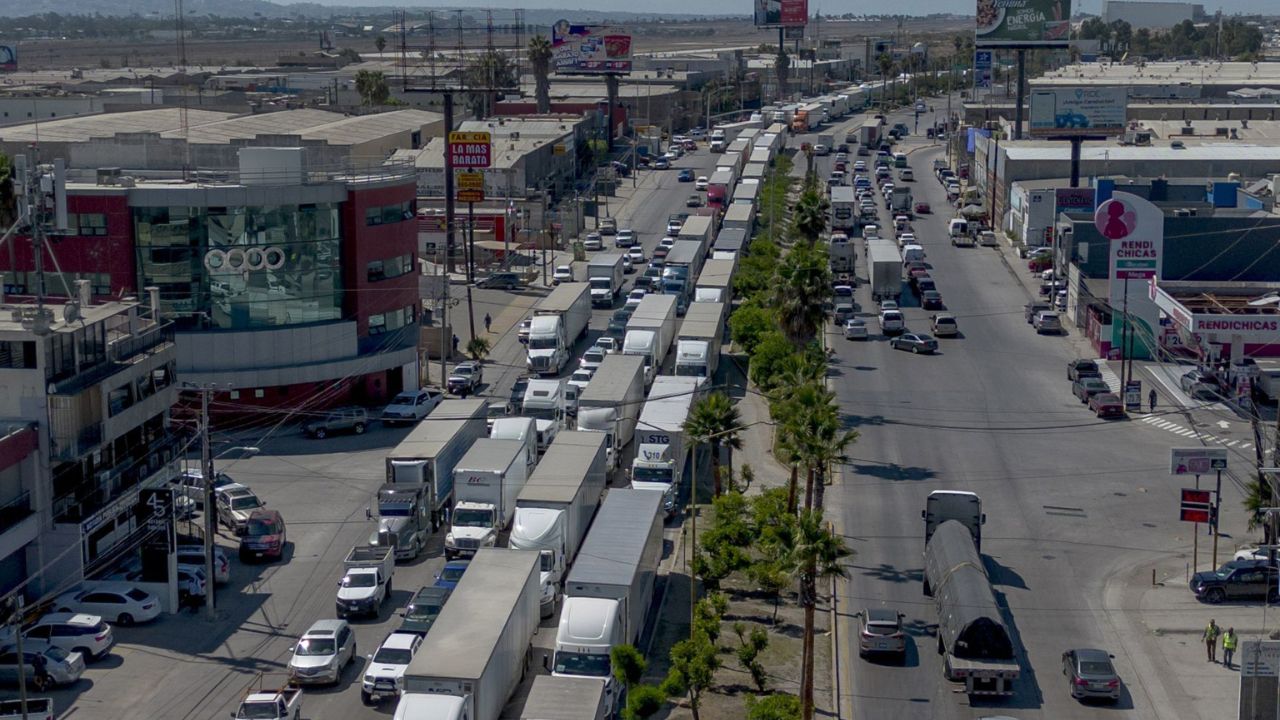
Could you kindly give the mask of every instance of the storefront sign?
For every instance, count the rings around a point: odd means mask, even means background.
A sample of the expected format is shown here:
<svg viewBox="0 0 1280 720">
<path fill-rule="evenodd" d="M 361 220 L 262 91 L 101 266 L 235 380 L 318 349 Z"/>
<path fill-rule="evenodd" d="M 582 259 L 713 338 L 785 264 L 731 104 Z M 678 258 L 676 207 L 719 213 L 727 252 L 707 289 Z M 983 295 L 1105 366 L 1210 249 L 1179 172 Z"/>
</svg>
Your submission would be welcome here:
<svg viewBox="0 0 1280 720">
<path fill-rule="evenodd" d="M 1228 466 L 1228 452 L 1226 448 L 1195 447 L 1191 448 L 1171 448 L 1171 475 L 1201 475 L 1220 470 L 1226 470 Z"/>
<path fill-rule="evenodd" d="M 1158 343 L 1159 313 L 1157 305 L 1149 296 L 1147 280 L 1160 277 L 1162 268 L 1164 217 L 1160 209 L 1148 200 L 1129 193 L 1115 192 L 1111 198 L 1100 204 L 1094 214 L 1095 226 L 1100 234 L 1109 240 L 1110 269 L 1108 297 L 1112 310 L 1119 315 L 1112 323 L 1112 347 L 1135 358 L 1147 358 L 1154 352 Z M 1123 321 L 1126 313 L 1128 322 Z"/>
<path fill-rule="evenodd" d="M 488 168 L 491 163 L 491 137 L 489 132 L 461 132 L 455 131 L 448 134 L 448 151 L 454 168 Z"/>
<path fill-rule="evenodd" d="M 1091 188 L 1056 188 L 1055 195 L 1056 211 L 1060 213 L 1067 212 L 1093 212 L 1095 208 L 1095 190 Z"/>
<path fill-rule="evenodd" d="M 464 171 L 456 174 L 456 201 L 471 203 L 485 201 L 484 172 Z"/>
</svg>

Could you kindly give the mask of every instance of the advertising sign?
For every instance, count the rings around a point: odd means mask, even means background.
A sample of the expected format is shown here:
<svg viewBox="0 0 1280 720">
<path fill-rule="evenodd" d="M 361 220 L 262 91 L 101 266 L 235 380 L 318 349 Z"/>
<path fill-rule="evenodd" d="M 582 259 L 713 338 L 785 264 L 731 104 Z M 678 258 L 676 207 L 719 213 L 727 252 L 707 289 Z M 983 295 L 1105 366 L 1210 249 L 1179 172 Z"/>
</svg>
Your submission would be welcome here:
<svg viewBox="0 0 1280 720">
<path fill-rule="evenodd" d="M 471 203 L 485 201 L 484 183 L 485 177 L 483 172 L 471 171 L 462 171 L 455 174 L 456 201 Z"/>
<path fill-rule="evenodd" d="M 454 168 L 488 168 L 491 163 L 491 138 L 489 132 L 463 132 L 453 131 L 448 134 L 448 150 Z"/>
<path fill-rule="evenodd" d="M 1125 383 L 1123 394 L 1123 401 L 1127 412 L 1139 412 L 1141 408 L 1142 389 L 1140 380 L 1130 380 Z"/>
<path fill-rule="evenodd" d="M 1227 469 L 1228 463 L 1228 448 L 1195 447 L 1193 448 L 1171 448 L 1171 475 L 1199 475 Z"/>
<path fill-rule="evenodd" d="M 1055 195 L 1056 212 L 1093 212 L 1095 208 L 1095 192 L 1093 188 L 1056 188 Z"/>
<path fill-rule="evenodd" d="M 1180 520 L 1186 522 L 1201 523 L 1208 524 L 1211 519 L 1211 491 L 1185 488 L 1181 490 Z"/>
<path fill-rule="evenodd" d="M 756 27 L 802 26 L 806 24 L 808 19 L 807 0 L 755 0 L 755 23 Z"/>
<path fill-rule="evenodd" d="M 988 89 L 992 88 L 992 83 L 993 51 L 989 50 L 976 50 L 974 59 L 975 77 L 975 87 L 979 89 Z"/>
<path fill-rule="evenodd" d="M 1094 213 L 1095 226 L 1102 235 L 1111 241 L 1111 279 L 1144 279 L 1160 277 L 1164 214 L 1149 201 L 1127 193 L 1115 193 L 1111 199 L 1102 203 Z"/>
<path fill-rule="evenodd" d="M 591 25 L 577 25 L 561 19 L 552 28 L 552 64 L 557 72 L 569 74 L 629 74 L 632 69 L 632 37 L 629 30 L 615 26 Z"/>
<path fill-rule="evenodd" d="M 786 26 L 784 29 L 784 39 L 793 41 L 798 40 L 803 40 L 805 35 L 805 25 L 797 25 L 795 26 Z"/>
<path fill-rule="evenodd" d="M 1127 87 L 1057 87 L 1034 90 L 1030 95 L 1030 134 L 1035 137 L 1104 137 L 1122 134 L 1126 125 Z"/>
<path fill-rule="evenodd" d="M 976 47 L 1031 48 L 1065 48 L 1069 46 L 1071 0 L 977 0 L 976 19 Z"/>
<path fill-rule="evenodd" d="M 17 71 L 16 51 L 13 47 L 5 45 L 0 45 L 0 71 Z"/>
</svg>

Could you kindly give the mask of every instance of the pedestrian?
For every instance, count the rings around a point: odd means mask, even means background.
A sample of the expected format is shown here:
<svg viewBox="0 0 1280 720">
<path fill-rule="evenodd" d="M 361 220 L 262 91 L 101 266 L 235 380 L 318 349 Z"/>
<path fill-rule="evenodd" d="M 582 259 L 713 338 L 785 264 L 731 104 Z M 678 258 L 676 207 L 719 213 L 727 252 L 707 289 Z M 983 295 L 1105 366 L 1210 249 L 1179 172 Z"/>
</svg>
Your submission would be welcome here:
<svg viewBox="0 0 1280 720">
<path fill-rule="evenodd" d="M 490 314 L 486 313 L 484 319 L 484 323 L 486 332 L 490 332 L 492 320 Z"/>
<path fill-rule="evenodd" d="M 1150 390 L 1148 397 L 1150 412 L 1153 413 L 1155 412 L 1157 403 L 1157 393 L 1154 388 Z"/>
<path fill-rule="evenodd" d="M 52 685 L 52 679 L 47 669 L 47 660 L 42 652 L 34 652 L 32 659 L 32 665 L 34 673 L 33 684 L 35 688 L 38 692 L 43 692 Z"/>
<path fill-rule="evenodd" d="M 1233 627 L 1229 627 L 1223 636 L 1223 649 L 1224 657 L 1223 664 L 1229 669 L 1234 669 L 1233 664 L 1234 653 L 1237 647 L 1238 639 Z"/>
<path fill-rule="evenodd" d="M 1221 630 L 1216 624 L 1215 620 L 1211 619 L 1203 634 L 1203 640 L 1205 641 L 1208 661 L 1216 663 L 1216 653 L 1217 643 Z"/>
<path fill-rule="evenodd" d="M 455 333 L 452 337 L 452 348 L 454 355 L 458 352 L 460 341 L 459 337 Z"/>
</svg>

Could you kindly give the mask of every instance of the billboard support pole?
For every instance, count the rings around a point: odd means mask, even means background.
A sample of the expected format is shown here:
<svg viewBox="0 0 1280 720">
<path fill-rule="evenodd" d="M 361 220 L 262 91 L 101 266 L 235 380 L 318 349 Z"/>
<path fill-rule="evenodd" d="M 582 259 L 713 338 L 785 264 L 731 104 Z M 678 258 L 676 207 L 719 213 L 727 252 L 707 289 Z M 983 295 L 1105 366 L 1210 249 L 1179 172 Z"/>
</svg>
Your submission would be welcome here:
<svg viewBox="0 0 1280 720">
<path fill-rule="evenodd" d="M 1015 123 L 1014 140 L 1021 140 L 1023 136 L 1022 129 L 1024 114 L 1025 88 L 1026 50 L 1020 48 L 1017 52 L 1017 82 L 1015 116 Z"/>
<path fill-rule="evenodd" d="M 1075 188 L 1079 188 L 1080 176 L 1080 164 L 1083 138 L 1079 137 L 1070 137 L 1071 147 L 1071 164 L 1070 187 Z"/>
<path fill-rule="evenodd" d="M 1212 520 L 1213 537 L 1212 552 L 1212 568 L 1218 568 L 1218 545 L 1219 537 L 1221 497 L 1221 489 L 1222 471 L 1218 470 L 1216 474 L 1217 475 L 1214 505 Z"/>
<path fill-rule="evenodd" d="M 468 201 L 468 247 L 467 300 L 470 337 L 473 341 L 476 337 L 475 320 L 472 293 L 472 287 L 474 283 L 475 262 L 474 233 L 475 226 L 474 203 Z"/>
<path fill-rule="evenodd" d="M 445 194 L 446 228 L 445 261 L 447 274 L 457 271 L 453 255 L 455 232 L 454 228 L 456 220 L 454 197 L 454 169 L 452 155 L 449 151 L 448 143 L 445 143 Z M 443 113 L 444 131 L 446 135 L 453 130 L 453 93 L 446 91 L 443 95 Z"/>
<path fill-rule="evenodd" d="M 1194 524 L 1193 537 L 1193 553 L 1192 576 L 1198 571 L 1198 528 L 1199 524 L 1198 522 Z M 1200 487 L 1200 474 L 1196 473 L 1195 476 L 1195 487 L 1198 491 Z"/>
</svg>

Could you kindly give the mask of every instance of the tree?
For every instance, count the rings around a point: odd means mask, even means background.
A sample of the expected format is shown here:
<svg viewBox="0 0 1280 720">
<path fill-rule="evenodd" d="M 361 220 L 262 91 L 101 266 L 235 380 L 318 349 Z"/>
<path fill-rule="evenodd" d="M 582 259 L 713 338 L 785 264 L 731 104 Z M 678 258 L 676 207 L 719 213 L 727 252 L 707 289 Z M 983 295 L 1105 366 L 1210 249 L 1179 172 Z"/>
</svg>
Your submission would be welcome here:
<svg viewBox="0 0 1280 720">
<path fill-rule="evenodd" d="M 720 468 L 720 451 L 722 447 L 737 449 L 741 447 L 741 440 L 739 436 L 743 428 L 738 409 L 724 392 L 713 392 L 697 401 L 692 408 L 684 424 L 684 428 L 695 444 L 710 443 L 714 497 L 719 497 L 721 493 Z M 693 482 L 696 486 L 697 481 L 695 476 Z"/>
<path fill-rule="evenodd" d="M 700 720 L 700 702 L 702 695 L 714 682 L 714 674 L 721 666 L 714 643 L 704 633 L 695 631 L 690 638 L 675 643 L 670 652 L 671 668 L 661 687 L 670 696 L 685 696 L 689 703 L 694 720 Z"/>
<path fill-rule="evenodd" d="M 378 53 L 382 53 L 386 46 L 387 42 L 384 36 L 378 35 L 375 39 L 375 43 L 374 43 Z"/>
<path fill-rule="evenodd" d="M 814 704 L 814 624 L 818 593 L 818 582 L 848 575 L 841 561 L 852 554 L 841 538 L 827 529 L 818 511 L 804 510 L 792 520 L 769 531 L 764 540 L 774 557 L 798 580 L 800 591 L 800 603 L 804 613 L 801 691 L 802 713 L 804 720 L 812 720 Z"/>
<path fill-rule="evenodd" d="M 527 50 L 527 58 L 530 62 L 535 79 L 535 95 L 538 114 L 545 114 L 550 113 L 550 82 L 549 78 L 551 62 L 553 56 L 550 41 L 546 36 L 539 34 L 530 39 Z"/>
<path fill-rule="evenodd" d="M 825 193 L 820 193 L 815 186 L 810 185 L 800 196 L 796 204 L 792 222 L 795 233 L 804 240 L 811 243 L 817 240 L 827 228 L 827 215 L 830 208 L 830 203 Z"/>
<path fill-rule="evenodd" d="M 881 94 L 881 99 L 882 105 L 886 105 L 885 101 L 887 86 L 886 79 L 894 65 L 892 57 L 887 53 L 883 53 L 876 59 L 876 63 L 879 70 L 882 85 Z"/>
<path fill-rule="evenodd" d="M 746 550 L 752 543 L 752 532 L 748 520 L 748 503 L 741 493 L 730 491 L 713 500 L 709 527 L 699 536 L 699 545 L 693 557 L 693 570 L 708 589 L 718 590 L 720 582 L 731 574 L 750 566 L 750 559 Z"/>
<path fill-rule="evenodd" d="M 784 48 L 779 47 L 778 52 L 775 58 L 775 72 L 779 87 L 779 99 L 785 98 L 787 94 L 787 83 L 791 61 Z"/>
<path fill-rule="evenodd" d="M 813 497 L 813 509 L 822 514 L 824 507 L 824 497 L 827 471 L 833 464 L 847 462 L 846 449 L 858 439 L 858 433 L 852 430 L 844 431 L 839 426 L 838 414 L 833 407 L 830 414 L 824 413 L 820 424 L 815 428 L 815 432 L 807 439 L 808 449 L 814 472 Z"/>
<path fill-rule="evenodd" d="M 632 644 L 623 644 L 612 647 L 610 651 L 610 658 L 613 677 L 624 687 L 624 694 L 629 694 L 632 687 L 640 682 L 647 669 L 647 664 L 642 653 Z"/>
<path fill-rule="evenodd" d="M 489 353 L 491 348 L 488 338 L 477 337 L 471 339 L 466 346 L 467 353 L 475 362 L 482 362 Z"/>
<path fill-rule="evenodd" d="M 763 334 L 750 358 L 749 377 L 761 390 L 768 392 L 777 387 L 784 362 L 793 354 L 794 344 L 781 331 L 774 329 Z"/>
<path fill-rule="evenodd" d="M 773 694 L 762 697 L 749 696 L 746 701 L 747 711 L 746 720 L 799 720 L 802 715 L 801 702 L 799 698 L 793 695 L 785 694 Z"/>
<path fill-rule="evenodd" d="M 361 97 L 362 103 L 367 106 L 374 106 L 386 104 L 390 97 L 390 91 L 384 74 L 380 71 L 361 70 L 356 73 L 355 82 L 357 91 Z"/>
<path fill-rule="evenodd" d="M 768 646 L 769 640 L 767 632 L 762 628 L 758 627 L 752 628 L 748 635 L 745 623 L 741 622 L 735 622 L 733 628 L 739 640 L 740 644 L 736 654 L 740 664 L 750 675 L 759 692 L 765 692 L 768 681 L 768 677 L 763 665 L 758 661 L 759 654 Z"/>
<path fill-rule="evenodd" d="M 754 355 L 755 350 L 766 335 L 777 328 L 777 316 L 775 311 L 756 299 L 749 299 L 740 306 L 729 319 L 729 325 L 733 342 L 749 355 Z"/>
<path fill-rule="evenodd" d="M 802 346 L 813 340 L 827 318 L 824 302 L 830 294 L 830 271 L 828 255 L 825 247 L 801 244 L 794 247 L 777 267 L 778 278 L 774 286 L 774 304 L 777 309 L 780 325 L 787 337 L 795 346 Z"/>
<path fill-rule="evenodd" d="M 517 83 L 513 66 L 506 55 L 496 50 L 489 50 L 474 57 L 464 73 L 464 85 L 471 90 L 467 97 L 467 104 L 477 120 L 491 115 L 498 96 L 498 89 L 515 87 Z"/>
<path fill-rule="evenodd" d="M 644 720 L 656 714 L 666 704 L 667 694 L 661 688 L 651 685 L 639 685 L 629 693 L 623 713 L 624 720 Z"/>
</svg>

